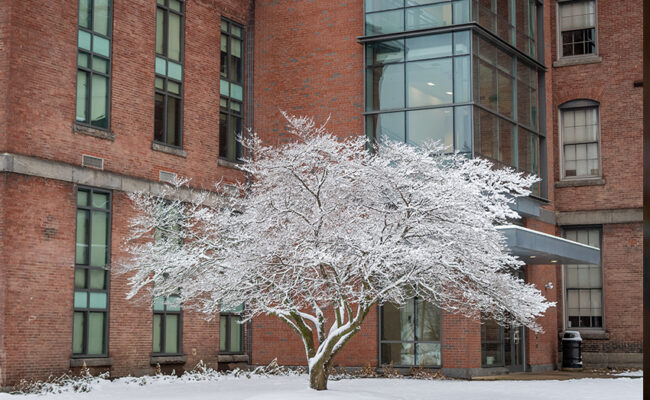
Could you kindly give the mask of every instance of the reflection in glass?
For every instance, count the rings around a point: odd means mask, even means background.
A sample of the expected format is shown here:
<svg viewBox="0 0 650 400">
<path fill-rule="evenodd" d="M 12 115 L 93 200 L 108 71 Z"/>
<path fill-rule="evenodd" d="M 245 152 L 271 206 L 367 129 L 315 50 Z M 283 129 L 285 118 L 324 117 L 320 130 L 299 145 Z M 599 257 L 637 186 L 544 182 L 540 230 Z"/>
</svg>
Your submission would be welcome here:
<svg viewBox="0 0 650 400">
<path fill-rule="evenodd" d="M 453 89 L 452 58 L 407 63 L 406 76 L 406 83 L 408 92 L 407 103 L 407 107 L 430 106 L 434 105 L 449 104 L 453 102 Z"/>
<path fill-rule="evenodd" d="M 453 152 L 453 108 L 449 107 L 442 108 L 412 111 L 407 111 L 407 143 L 417 146 L 430 141 L 435 141 L 444 146 L 447 152 Z"/>
<path fill-rule="evenodd" d="M 372 110 L 398 108 L 404 107 L 404 64 L 392 64 L 379 67 L 368 69 L 367 86 L 367 97 L 366 102 L 369 109 Z"/>
</svg>

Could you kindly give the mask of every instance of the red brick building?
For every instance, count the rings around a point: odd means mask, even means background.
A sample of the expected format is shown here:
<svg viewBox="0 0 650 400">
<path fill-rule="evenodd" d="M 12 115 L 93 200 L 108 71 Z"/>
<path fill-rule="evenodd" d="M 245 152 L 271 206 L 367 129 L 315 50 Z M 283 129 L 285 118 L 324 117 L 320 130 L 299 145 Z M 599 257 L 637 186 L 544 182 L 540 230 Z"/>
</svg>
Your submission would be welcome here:
<svg viewBox="0 0 650 400">
<path fill-rule="evenodd" d="M 304 365 L 302 345 L 288 328 L 272 318 L 259 318 L 242 329 L 234 312 L 209 321 L 172 303 L 142 298 L 126 301 L 127 277 L 111 271 L 111 261 L 123 258 L 121 247 L 133 210 L 125 192 L 137 190 L 159 191 L 175 174 L 190 177 L 192 186 L 205 189 L 218 179 L 238 180 L 236 132 L 251 127 L 270 143 L 283 143 L 283 122 L 279 110 L 331 119 L 329 128 L 341 135 L 385 136 L 415 144 L 425 138 L 437 138 L 461 152 L 471 152 L 544 178 L 533 196 L 517 204 L 524 224 L 505 228 L 512 250 L 526 261 L 525 278 L 558 304 L 541 321 L 546 333 L 537 335 L 516 327 L 501 328 L 412 304 L 401 310 L 385 307 L 369 314 L 361 331 L 336 359 L 340 366 L 423 365 L 456 376 L 557 368 L 560 360 L 559 332 L 578 329 L 583 334 L 586 365 L 636 365 L 641 361 L 641 71 L 641 2 L 520 0 L 379 1 L 193 0 L 86 0 L 53 2 L 14 1 L 0 2 L 0 387 L 9 387 L 22 378 L 42 378 L 86 364 L 116 376 L 152 373 L 156 363 L 177 371 L 193 367 L 200 359 L 213 366 L 235 363 L 264 364 L 277 357 L 280 364 Z M 539 233 L 566 237 L 602 249 L 598 251 Z M 420 329 L 418 318 L 435 328 Z"/>
</svg>

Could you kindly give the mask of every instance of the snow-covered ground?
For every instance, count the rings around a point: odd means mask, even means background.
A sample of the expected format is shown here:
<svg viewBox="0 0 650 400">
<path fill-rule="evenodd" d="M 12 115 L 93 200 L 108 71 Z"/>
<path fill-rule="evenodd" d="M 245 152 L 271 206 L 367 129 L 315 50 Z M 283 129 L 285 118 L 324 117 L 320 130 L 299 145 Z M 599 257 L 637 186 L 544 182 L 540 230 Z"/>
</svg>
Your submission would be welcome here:
<svg viewBox="0 0 650 400">
<path fill-rule="evenodd" d="M 476 381 L 395 379 L 347 379 L 329 382 L 329 391 L 317 392 L 307 388 L 307 375 L 297 376 L 284 376 L 224 377 L 220 379 L 207 381 L 189 381 L 181 379 L 149 379 L 143 386 L 140 379 L 127 378 L 96 383 L 90 393 L 73 393 L 38 395 L 18 395 L 0 394 L 0 400 L 52 399 L 56 400 L 73 399 L 101 400 L 106 399 L 128 400 L 154 398 L 158 400 L 169 399 L 194 400 L 240 399 L 257 400 L 360 400 L 383 399 L 444 400 L 448 399 L 477 400 L 495 399 L 504 400 L 558 400 L 563 399 L 616 400 L 620 399 L 633 400 L 642 398 L 642 378 L 586 379 L 562 381 Z"/>
</svg>

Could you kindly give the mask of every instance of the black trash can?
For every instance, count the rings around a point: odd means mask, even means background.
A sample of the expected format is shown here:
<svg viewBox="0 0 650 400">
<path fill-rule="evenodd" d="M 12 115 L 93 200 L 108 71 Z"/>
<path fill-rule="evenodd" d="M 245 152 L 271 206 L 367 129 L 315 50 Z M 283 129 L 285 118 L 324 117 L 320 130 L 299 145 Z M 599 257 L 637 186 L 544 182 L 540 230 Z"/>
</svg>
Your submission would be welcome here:
<svg viewBox="0 0 650 400">
<path fill-rule="evenodd" d="M 574 370 L 583 368 L 581 354 L 582 339 L 579 332 L 575 331 L 565 331 L 562 340 L 562 365 L 563 369 L 569 369 Z"/>
</svg>

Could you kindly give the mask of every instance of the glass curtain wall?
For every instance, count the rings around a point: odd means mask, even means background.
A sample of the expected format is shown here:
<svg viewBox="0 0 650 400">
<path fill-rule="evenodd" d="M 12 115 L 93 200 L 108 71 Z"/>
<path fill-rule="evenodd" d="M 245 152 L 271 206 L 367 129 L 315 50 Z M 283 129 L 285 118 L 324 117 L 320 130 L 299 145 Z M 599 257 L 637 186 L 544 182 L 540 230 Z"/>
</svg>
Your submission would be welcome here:
<svg viewBox="0 0 650 400">
<path fill-rule="evenodd" d="M 537 0 L 472 0 L 472 21 L 474 21 L 525 54 L 533 58 L 537 57 L 536 38 L 536 19 L 537 21 L 536 6 Z"/>
</svg>

